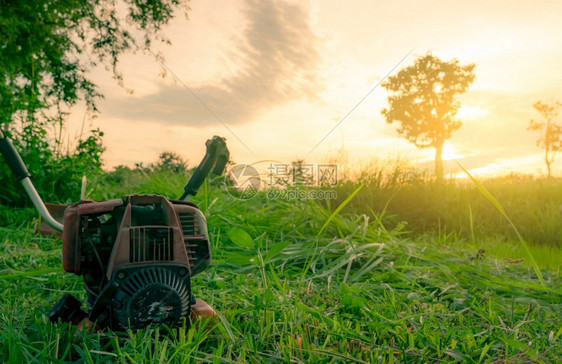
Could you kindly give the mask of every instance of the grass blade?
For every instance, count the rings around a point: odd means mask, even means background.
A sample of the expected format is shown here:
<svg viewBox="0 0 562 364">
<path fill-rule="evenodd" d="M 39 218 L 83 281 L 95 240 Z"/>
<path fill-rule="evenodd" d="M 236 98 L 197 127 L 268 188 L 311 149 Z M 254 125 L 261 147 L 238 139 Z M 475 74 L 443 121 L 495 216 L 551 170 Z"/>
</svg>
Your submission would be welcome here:
<svg viewBox="0 0 562 364">
<path fill-rule="evenodd" d="M 531 252 L 527 243 L 520 233 L 515 225 L 509 217 L 504 209 L 501 205 L 487 189 L 473 176 L 461 165 L 457 163 L 462 170 L 466 173 L 476 186 L 481 193 L 489 200 L 505 219 L 507 220 L 514 230 L 519 240 L 527 254 L 533 269 L 545 291 L 549 292 L 548 291 L 542 274 L 538 265 Z"/>
<path fill-rule="evenodd" d="M 34 277 L 48 274 L 52 273 L 56 273 L 63 272 L 63 271 L 62 267 L 58 267 L 56 268 L 51 268 L 31 270 L 20 272 L 5 274 L 0 275 L 0 280 L 7 280 L 16 279 L 24 277 Z"/>
<path fill-rule="evenodd" d="M 316 238 L 320 238 L 319 237 L 329 224 L 338 214 L 353 198 L 364 186 L 364 184 L 361 184 L 339 205 L 329 217 L 319 231 L 316 237 Z"/>
</svg>

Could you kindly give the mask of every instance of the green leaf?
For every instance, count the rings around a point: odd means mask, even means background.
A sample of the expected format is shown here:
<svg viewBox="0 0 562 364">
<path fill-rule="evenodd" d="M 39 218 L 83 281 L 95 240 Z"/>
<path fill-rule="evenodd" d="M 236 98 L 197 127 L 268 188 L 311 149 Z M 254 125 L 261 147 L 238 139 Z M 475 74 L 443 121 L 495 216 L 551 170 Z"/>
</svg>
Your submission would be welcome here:
<svg viewBox="0 0 562 364">
<path fill-rule="evenodd" d="M 254 241 L 250 235 L 244 230 L 238 227 L 232 229 L 227 232 L 227 235 L 233 243 L 237 245 L 242 247 L 253 248 L 254 246 Z"/>
<path fill-rule="evenodd" d="M 491 346 L 490 344 L 486 344 L 482 350 L 478 363 L 482 363 L 486 357 L 486 355 L 489 350 Z"/>
<path fill-rule="evenodd" d="M 230 264 L 243 266 L 254 265 L 253 258 L 252 256 L 246 256 L 239 254 L 229 254 L 229 257 L 223 262 Z"/>
<path fill-rule="evenodd" d="M 554 334 L 554 340 L 557 340 L 559 336 L 560 337 L 562 334 L 562 325 L 557 332 L 555 336 Z"/>
<path fill-rule="evenodd" d="M 444 350 L 444 353 L 459 361 L 467 363 L 474 363 L 474 360 L 465 355 L 461 352 L 460 351 L 447 348 L 447 349 Z"/>
<path fill-rule="evenodd" d="M 276 244 L 271 247 L 268 251 L 265 257 L 265 261 L 267 262 L 279 253 L 288 246 L 292 244 L 292 243 L 288 241 L 284 241 Z"/>
<path fill-rule="evenodd" d="M 334 325 L 334 320 L 325 315 L 321 314 L 319 311 L 305 305 L 299 302 L 295 302 L 295 306 L 296 308 L 301 310 L 310 314 L 315 318 L 327 324 L 331 327 L 335 326 Z"/>
<path fill-rule="evenodd" d="M 230 325 L 227 320 L 221 312 L 217 312 L 217 316 L 218 316 L 222 324 L 223 325 L 218 325 L 219 329 L 222 331 L 226 332 L 231 342 L 235 342 L 235 337 L 232 329 Z"/>
</svg>

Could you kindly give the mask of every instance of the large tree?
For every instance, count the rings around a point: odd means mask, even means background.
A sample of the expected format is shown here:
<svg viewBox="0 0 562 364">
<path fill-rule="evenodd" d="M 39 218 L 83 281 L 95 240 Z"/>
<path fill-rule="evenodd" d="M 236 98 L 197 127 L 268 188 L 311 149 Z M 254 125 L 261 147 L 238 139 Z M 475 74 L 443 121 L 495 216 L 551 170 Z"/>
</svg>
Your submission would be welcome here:
<svg viewBox="0 0 562 364">
<path fill-rule="evenodd" d="M 548 177 L 551 177 L 551 165 L 554 161 L 556 153 L 562 149 L 562 128 L 554 120 L 558 114 L 558 109 L 562 104 L 557 102 L 551 105 L 538 101 L 533 106 L 541 115 L 543 117 L 544 121 L 531 120 L 527 130 L 539 131 L 540 135 L 536 142 L 537 146 L 545 149 L 544 161 L 547 167 Z"/>
<path fill-rule="evenodd" d="M 120 56 L 127 51 L 148 51 L 153 40 L 164 40 L 159 35 L 159 29 L 172 19 L 176 10 L 180 8 L 187 10 L 186 1 L 177 0 L 0 0 L 0 128 L 4 134 L 12 138 L 23 159 L 33 174 L 34 184 L 46 200 L 66 202 L 77 199 L 81 175 L 99 173 L 103 148 L 101 142 L 102 132 L 94 129 L 89 136 L 80 137 L 73 150 L 61 142 L 61 134 L 66 116 L 70 108 L 80 101 L 84 101 L 95 116 L 96 100 L 102 96 L 89 76 L 89 71 L 100 65 L 110 69 L 120 83 L 121 77 L 117 67 Z M 6 165 L 0 161 L 0 203 L 14 205 L 26 204 L 27 200 Z"/>
<path fill-rule="evenodd" d="M 0 0 L 0 128 L 17 119 L 24 121 L 43 119 L 50 117 L 60 121 L 64 116 L 64 109 L 72 106 L 79 100 L 85 100 L 90 110 L 96 111 L 95 99 L 102 96 L 88 77 L 88 71 L 101 62 L 112 69 L 116 78 L 121 79 L 117 67 L 119 56 L 127 50 L 147 49 L 163 25 L 173 18 L 174 9 L 186 2 L 179 0 L 44 0 Z"/>
<path fill-rule="evenodd" d="M 435 173 L 438 180 L 443 179 L 443 169 L 442 154 L 445 141 L 451 137 L 452 132 L 456 130 L 461 126 L 461 122 L 456 116 L 460 103 L 456 100 L 456 96 L 466 91 L 475 78 L 473 71 L 475 64 L 460 65 L 458 60 L 454 59 L 448 62 L 443 61 L 429 53 L 416 59 L 413 65 L 404 68 L 382 84 L 389 92 L 388 99 L 388 108 L 383 109 L 382 113 L 388 123 L 399 123 L 398 133 L 420 148 L 431 147 L 435 148 Z"/>
</svg>

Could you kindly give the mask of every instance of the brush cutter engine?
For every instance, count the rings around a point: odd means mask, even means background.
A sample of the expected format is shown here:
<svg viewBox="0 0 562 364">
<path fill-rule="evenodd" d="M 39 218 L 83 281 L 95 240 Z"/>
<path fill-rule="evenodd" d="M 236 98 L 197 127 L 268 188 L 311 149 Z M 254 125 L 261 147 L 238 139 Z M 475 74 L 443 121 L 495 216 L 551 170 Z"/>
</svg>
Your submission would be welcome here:
<svg viewBox="0 0 562 364">
<path fill-rule="evenodd" d="M 117 199 L 98 202 L 83 200 L 65 208 L 62 225 L 52 218 L 29 180 L 29 173 L 9 140 L 0 133 L 0 150 L 14 173 L 24 186 L 40 213 L 55 230 L 62 231 L 63 246 L 62 251 L 64 270 L 83 277 L 87 294 L 87 303 L 92 307 L 88 314 L 80 309 L 81 303 L 69 294 L 62 297 L 49 314 L 51 321 L 63 320 L 77 323 L 86 317 L 102 326 L 107 326 L 117 330 L 128 328 L 141 328 L 151 324 L 181 325 L 184 320 L 189 323 L 190 307 L 196 303 L 191 290 L 191 278 L 208 267 L 211 261 L 211 251 L 205 216 L 195 204 L 186 200 L 189 195 L 194 195 L 210 172 L 216 175 L 221 174 L 228 160 L 229 153 L 223 138 L 217 137 L 207 141 L 207 153 L 184 189 L 183 195 L 177 200 L 170 200 L 160 195 L 131 195 Z"/>
<path fill-rule="evenodd" d="M 188 315 L 194 299 L 191 293 L 190 278 L 210 266 L 211 252 L 205 218 L 196 205 L 185 201 L 171 201 L 158 195 L 132 195 L 119 199 L 100 202 L 82 201 L 67 208 L 64 219 L 63 246 L 63 266 L 66 271 L 83 276 L 91 309 L 89 320 L 105 323 L 114 328 L 143 327 L 151 323 L 175 324 Z"/>
</svg>

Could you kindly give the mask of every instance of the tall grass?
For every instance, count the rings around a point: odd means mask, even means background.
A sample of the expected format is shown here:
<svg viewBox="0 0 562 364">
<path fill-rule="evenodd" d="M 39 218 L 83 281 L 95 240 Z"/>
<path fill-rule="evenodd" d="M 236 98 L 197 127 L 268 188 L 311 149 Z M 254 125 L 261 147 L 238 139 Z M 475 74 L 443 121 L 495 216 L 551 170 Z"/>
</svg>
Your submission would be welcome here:
<svg viewBox="0 0 562 364">
<path fill-rule="evenodd" d="M 391 223 L 407 222 L 408 230 L 415 234 L 438 232 L 454 233 L 460 238 L 474 241 L 490 239 L 518 240 L 517 234 L 510 223 L 481 192 L 478 187 L 468 180 L 448 180 L 441 183 L 435 181 L 423 174 L 412 171 L 396 169 L 388 171 L 379 170 L 374 174 L 360 176 L 360 180 L 365 186 L 351 204 L 355 211 L 367 213 L 385 210 Z M 481 183 L 504 207 L 511 220 L 523 237 L 531 244 L 549 246 L 562 247 L 562 230 L 559 225 L 562 220 L 562 179 L 552 178 L 547 179 L 518 175 L 510 175 L 502 177 L 483 179 Z M 355 182 L 342 182 L 336 189 L 341 200 L 354 189 Z"/>
<path fill-rule="evenodd" d="M 0 361 L 15 362 L 218 362 L 501 362 L 554 362 L 562 360 L 562 317 L 560 305 L 562 294 L 560 271 L 544 269 L 542 273 L 549 295 L 531 268 L 452 244 L 455 234 L 442 221 L 432 233 L 413 235 L 408 231 L 415 221 L 405 226 L 391 204 L 395 200 L 408 201 L 399 194 L 410 190 L 395 190 L 378 205 L 370 204 L 378 198 L 372 186 L 349 183 L 338 187 L 339 202 L 327 204 L 312 200 L 271 200 L 264 192 L 247 201 L 236 200 L 219 187 L 204 186 L 195 199 L 208 218 L 213 250 L 213 265 L 193 280 L 192 285 L 197 296 L 206 300 L 217 310 L 219 317 L 215 322 L 198 322 L 191 330 L 156 327 L 121 333 L 112 332 L 80 333 L 65 325 L 50 325 L 44 314 L 64 291 L 85 298 L 80 277 L 60 272 L 44 272 L 60 266 L 60 240 L 35 235 L 28 211 L 10 212 L 16 215 L 9 226 L 0 229 L 0 308 Z M 158 192 L 176 198 L 184 182 L 164 175 L 146 176 L 137 186 L 98 185 L 89 195 L 94 198 L 116 197 L 125 192 Z M 478 204 L 472 200 L 474 235 L 482 234 L 478 226 L 480 220 Z M 453 187 L 427 184 L 408 187 L 439 191 L 442 187 L 454 197 Z"/>
</svg>

